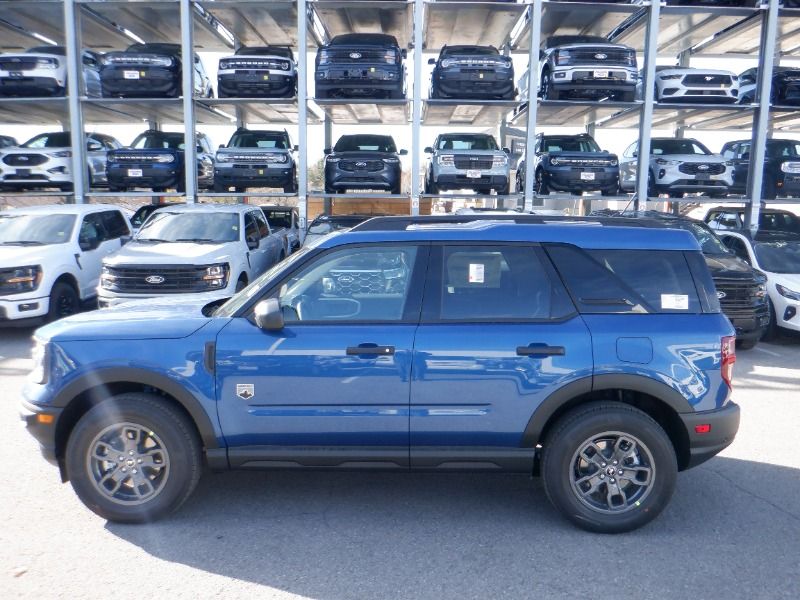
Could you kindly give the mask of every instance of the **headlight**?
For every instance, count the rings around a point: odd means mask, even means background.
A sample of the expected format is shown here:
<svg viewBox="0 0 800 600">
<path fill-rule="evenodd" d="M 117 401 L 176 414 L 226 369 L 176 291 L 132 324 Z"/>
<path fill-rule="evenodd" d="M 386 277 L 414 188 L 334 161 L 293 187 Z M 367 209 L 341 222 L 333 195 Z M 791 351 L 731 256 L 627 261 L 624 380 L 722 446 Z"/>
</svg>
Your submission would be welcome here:
<svg viewBox="0 0 800 600">
<path fill-rule="evenodd" d="M 54 153 L 53 152 L 51 156 L 55 157 L 64 158 L 68 158 L 72 156 L 72 154 L 71 150 L 66 150 L 64 151 L 59 151 Z"/>
<path fill-rule="evenodd" d="M 331 57 L 330 52 L 329 50 L 325 49 L 321 49 L 318 54 L 318 60 L 319 64 L 325 64 L 329 62 Z"/>
<path fill-rule="evenodd" d="M 287 61 L 281 61 L 278 66 L 281 70 L 285 70 L 286 71 L 290 69 L 290 63 Z"/>
<path fill-rule="evenodd" d="M 326 159 L 326 163 L 337 163 L 341 160 L 339 157 L 331 156 L 327 156 Z"/>
<path fill-rule="evenodd" d="M 268 158 L 268 162 L 278 163 L 282 164 L 288 162 L 288 155 L 281 153 L 273 153 Z"/>
<path fill-rule="evenodd" d="M 505 155 L 501 156 L 497 155 L 492 157 L 492 166 L 495 167 L 499 167 L 504 166 L 508 163 L 508 159 Z"/>
<path fill-rule="evenodd" d="M 384 163 L 391 164 L 398 164 L 400 161 L 400 159 L 395 157 L 388 157 L 382 159 Z"/>
<path fill-rule="evenodd" d="M 7 294 L 19 293 L 32 291 L 37 289 L 41 281 L 42 275 L 41 265 L 19 267 L 5 270 L 0 277 L 0 289 Z"/>
<path fill-rule="evenodd" d="M 230 62 L 224 59 L 219 61 L 219 65 L 218 66 L 219 70 L 228 70 L 230 67 Z"/>
<path fill-rule="evenodd" d="M 155 158 L 155 162 L 162 163 L 171 163 L 175 161 L 175 157 L 172 155 L 165 154 L 163 155 L 159 155 Z"/>
<path fill-rule="evenodd" d="M 216 157 L 216 162 L 219 163 L 223 163 L 234 162 L 234 158 L 233 157 L 226 154 L 217 154 Z"/>
<path fill-rule="evenodd" d="M 222 289 L 226 287 L 229 273 L 229 267 L 227 263 L 222 263 L 220 264 L 211 265 L 206 268 L 203 278 L 209 288 L 218 289 Z"/>
<path fill-rule="evenodd" d="M 512 64 L 513 64 L 511 60 L 505 60 L 500 62 L 500 66 L 503 68 L 511 68 Z"/>
<path fill-rule="evenodd" d="M 450 167 L 454 167 L 454 155 L 445 154 L 438 157 L 438 162 L 441 166 Z"/>
<path fill-rule="evenodd" d="M 555 54 L 555 61 L 556 65 L 565 65 L 569 64 L 571 57 L 570 51 L 566 50 L 557 50 Z"/>
<path fill-rule="evenodd" d="M 673 80 L 680 79 L 684 76 L 680 74 L 674 74 L 670 75 L 660 75 L 659 78 L 663 80 Z"/>
<path fill-rule="evenodd" d="M 111 57 L 106 56 L 101 58 L 101 64 L 106 66 L 109 65 L 113 64 L 113 61 Z"/>
<path fill-rule="evenodd" d="M 441 65 L 444 69 L 445 68 L 452 66 L 456 61 L 452 59 L 445 59 L 441 61 Z"/>
<path fill-rule="evenodd" d="M 551 165 L 556 166 L 560 165 L 560 160 L 556 157 L 551 157 L 550 159 L 550 163 Z"/>
<path fill-rule="evenodd" d="M 610 163 L 610 166 L 614 167 L 618 166 L 619 162 L 617 159 L 611 159 L 609 165 Z"/>
<path fill-rule="evenodd" d="M 796 174 L 800 173 L 800 162 L 783 162 L 780 167 L 782 172 L 792 174 Z"/>
<path fill-rule="evenodd" d="M 724 164 L 727 166 L 734 166 L 734 162 L 730 160 L 726 160 Z"/>
<path fill-rule="evenodd" d="M 780 295 L 788 299 L 796 301 L 800 301 L 800 292 L 793 291 L 779 284 L 776 284 L 776 289 Z"/>
<path fill-rule="evenodd" d="M 27 378 L 35 384 L 45 384 L 48 379 L 48 359 L 49 355 L 48 344 L 36 338 L 32 353 L 33 367 Z"/>
<path fill-rule="evenodd" d="M 173 59 L 170 57 L 152 57 L 147 61 L 149 65 L 158 66 L 163 66 L 165 67 L 173 65 Z"/>
<path fill-rule="evenodd" d="M 676 160 L 671 160 L 659 158 L 655 161 L 657 165 L 668 166 L 674 166 L 680 164 L 680 161 Z"/>
<path fill-rule="evenodd" d="M 114 288 L 117 277 L 111 274 L 110 270 L 105 266 L 102 267 L 100 281 L 101 287 L 105 289 L 109 289 Z"/>
</svg>

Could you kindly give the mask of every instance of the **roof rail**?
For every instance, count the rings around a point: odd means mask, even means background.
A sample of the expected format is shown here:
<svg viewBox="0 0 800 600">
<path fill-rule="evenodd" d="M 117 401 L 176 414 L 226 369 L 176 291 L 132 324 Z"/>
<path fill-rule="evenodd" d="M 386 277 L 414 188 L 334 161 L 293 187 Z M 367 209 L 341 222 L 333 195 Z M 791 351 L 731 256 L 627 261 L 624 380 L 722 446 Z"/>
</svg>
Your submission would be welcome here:
<svg viewBox="0 0 800 600">
<path fill-rule="evenodd" d="M 480 221 L 488 221 L 501 222 L 512 224 L 550 224 L 589 223 L 607 226 L 625 226 L 663 228 L 665 224 L 654 219 L 626 217 L 582 216 L 561 216 L 526 214 L 468 214 L 460 215 L 450 214 L 448 215 L 413 216 L 385 216 L 372 218 L 352 228 L 351 231 L 403 231 L 413 226 L 424 225 L 450 225 Z"/>
</svg>

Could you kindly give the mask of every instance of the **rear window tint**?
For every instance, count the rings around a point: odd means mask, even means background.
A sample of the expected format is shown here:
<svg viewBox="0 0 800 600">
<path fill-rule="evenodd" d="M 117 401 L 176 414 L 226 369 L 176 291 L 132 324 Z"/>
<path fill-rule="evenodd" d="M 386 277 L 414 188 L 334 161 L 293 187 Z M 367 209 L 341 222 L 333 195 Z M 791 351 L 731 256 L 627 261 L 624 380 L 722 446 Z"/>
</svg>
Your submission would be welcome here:
<svg viewBox="0 0 800 600">
<path fill-rule="evenodd" d="M 693 279 L 682 251 L 625 250 L 583 250 L 569 245 L 548 245 L 547 250 L 582 313 L 698 313 L 702 311 Z"/>
</svg>

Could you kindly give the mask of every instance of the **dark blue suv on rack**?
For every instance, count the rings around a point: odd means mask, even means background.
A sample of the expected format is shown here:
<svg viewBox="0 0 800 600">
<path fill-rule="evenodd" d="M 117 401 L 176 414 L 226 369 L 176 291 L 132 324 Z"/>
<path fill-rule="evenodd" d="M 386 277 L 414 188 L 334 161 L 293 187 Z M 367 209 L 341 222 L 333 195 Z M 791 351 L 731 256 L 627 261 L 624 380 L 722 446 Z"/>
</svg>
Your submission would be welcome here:
<svg viewBox="0 0 800 600">
<path fill-rule="evenodd" d="M 548 497 L 565 518 L 592 532 L 623 532 L 650 522 L 669 503 L 679 471 L 706 461 L 732 442 L 739 425 L 739 409 L 730 399 L 735 348 L 732 326 L 720 311 L 712 281 L 696 241 L 688 232 L 609 226 L 599 222 L 518 224 L 492 222 L 457 224 L 406 218 L 379 218 L 301 249 L 224 303 L 170 299 L 136 303 L 68 318 L 37 330 L 33 372 L 23 394 L 21 418 L 86 506 L 109 521 L 148 522 L 172 512 L 191 495 L 205 462 L 212 468 L 361 468 L 393 470 L 504 470 L 542 475 Z"/>
</svg>

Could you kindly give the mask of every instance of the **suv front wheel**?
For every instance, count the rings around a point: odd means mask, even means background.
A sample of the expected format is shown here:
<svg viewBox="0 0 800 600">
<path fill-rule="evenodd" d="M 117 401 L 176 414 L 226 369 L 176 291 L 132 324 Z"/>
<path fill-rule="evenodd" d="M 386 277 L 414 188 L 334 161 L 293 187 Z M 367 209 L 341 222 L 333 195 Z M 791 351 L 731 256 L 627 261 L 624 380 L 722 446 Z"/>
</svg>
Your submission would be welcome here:
<svg viewBox="0 0 800 600">
<path fill-rule="evenodd" d="M 542 470 L 545 491 L 552 504 L 568 519 L 580 528 L 599 533 L 621 533 L 640 527 L 652 520 L 665 508 L 673 493 L 677 475 L 677 462 L 674 449 L 664 430 L 648 415 L 631 406 L 614 402 L 601 402 L 581 406 L 563 416 L 553 427 L 543 445 Z"/>
<path fill-rule="evenodd" d="M 76 493 L 85 505 L 101 517 L 115 522 L 136 523 L 153 521 L 176 510 L 189 497 L 199 480 L 201 469 L 200 444 L 193 426 L 183 413 L 156 395 L 141 393 L 126 393 L 114 397 L 95 406 L 81 418 L 70 435 L 65 454 L 67 474 Z"/>
</svg>

